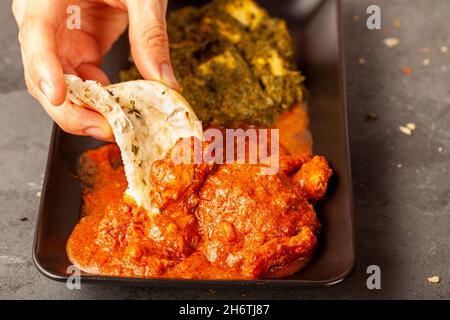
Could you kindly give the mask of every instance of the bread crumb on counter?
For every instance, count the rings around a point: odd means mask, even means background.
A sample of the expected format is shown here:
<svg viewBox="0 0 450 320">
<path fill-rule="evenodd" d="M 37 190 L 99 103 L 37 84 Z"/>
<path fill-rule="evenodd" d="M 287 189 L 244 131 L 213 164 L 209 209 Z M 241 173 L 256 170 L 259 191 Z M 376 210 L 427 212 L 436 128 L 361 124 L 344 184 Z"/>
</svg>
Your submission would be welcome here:
<svg viewBox="0 0 450 320">
<path fill-rule="evenodd" d="M 428 277 L 428 281 L 431 283 L 438 284 L 436 283 L 440 283 L 440 277 L 438 276 L 431 276 L 433 277 Z"/>
</svg>

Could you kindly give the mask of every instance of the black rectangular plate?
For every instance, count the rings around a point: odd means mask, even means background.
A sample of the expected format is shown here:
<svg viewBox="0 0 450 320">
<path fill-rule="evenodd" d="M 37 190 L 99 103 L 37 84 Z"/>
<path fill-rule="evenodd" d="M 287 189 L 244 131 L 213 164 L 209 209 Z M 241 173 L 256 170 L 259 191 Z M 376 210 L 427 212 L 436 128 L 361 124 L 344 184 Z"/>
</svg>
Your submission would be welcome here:
<svg viewBox="0 0 450 320">
<path fill-rule="evenodd" d="M 288 287 L 329 286 L 339 283 L 351 273 L 355 262 L 355 240 L 349 148 L 347 133 L 347 123 L 345 93 L 345 82 L 340 29 L 340 0 L 325 0 L 314 10 L 306 16 L 299 5 L 303 0 L 291 0 L 287 1 L 259 1 L 273 15 L 286 19 L 295 41 L 298 62 L 307 79 L 307 85 L 310 95 L 309 99 L 312 135 L 314 139 L 314 152 L 326 156 L 335 171 L 326 199 L 317 206 L 318 217 L 324 226 L 319 241 L 319 247 L 314 257 L 305 269 L 292 276 L 282 279 L 252 280 L 192 280 L 125 278 L 82 274 L 82 281 L 100 283 L 191 288 L 196 287 Z M 39 271 L 51 279 L 65 281 L 69 275 L 66 270 L 70 264 L 65 251 L 66 241 L 79 219 L 81 199 L 80 185 L 74 177 L 76 163 L 80 155 L 87 149 L 98 147 L 101 143 L 90 138 L 74 136 L 65 133 L 55 126 L 52 134 L 42 196 L 37 223 L 33 255 L 34 261 Z M 104 66 L 113 81 L 117 81 L 117 74 L 120 69 L 126 67 L 128 51 L 127 40 L 124 36 L 115 46 L 105 61 Z M 172 7 L 179 7 L 195 1 L 171 1 Z"/>
</svg>

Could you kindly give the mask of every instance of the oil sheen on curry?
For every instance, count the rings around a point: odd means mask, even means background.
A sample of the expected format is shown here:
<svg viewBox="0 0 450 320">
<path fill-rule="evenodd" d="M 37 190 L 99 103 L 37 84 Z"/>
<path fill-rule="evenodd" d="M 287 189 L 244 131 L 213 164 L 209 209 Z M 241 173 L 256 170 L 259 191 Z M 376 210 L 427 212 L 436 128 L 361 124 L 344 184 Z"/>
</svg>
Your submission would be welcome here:
<svg viewBox="0 0 450 320">
<path fill-rule="evenodd" d="M 250 0 L 217 0 L 201 8 L 186 8 L 172 14 L 169 20 L 172 25 L 172 45 L 192 48 L 189 55 L 174 58 L 174 66 L 182 87 L 181 91 L 205 126 L 219 128 L 240 127 L 279 128 L 279 169 L 276 174 L 262 174 L 262 164 L 200 162 L 174 163 L 170 153 L 151 164 L 147 179 L 154 185 L 150 195 L 161 213 L 151 214 L 123 195 L 128 186 L 120 151 L 116 144 L 110 144 L 85 152 L 79 160 L 77 172 L 82 186 L 83 200 L 81 218 L 68 240 L 67 251 L 70 260 L 87 272 L 113 276 L 157 278 L 210 279 L 252 279 L 285 277 L 298 271 L 311 259 L 317 246 L 317 238 L 321 227 L 314 209 L 314 203 L 325 197 L 328 181 L 332 173 L 325 157 L 312 155 L 312 140 L 308 128 L 308 118 L 303 96 L 302 78 L 292 62 L 292 46 L 289 34 L 282 31 L 277 39 L 269 36 L 279 28 L 285 29 L 285 21 L 267 16 L 267 12 Z M 230 89 L 219 91 L 224 85 L 224 79 L 242 79 L 229 85 L 242 85 L 243 90 Z M 266 57 L 256 57 L 259 51 L 248 47 L 248 41 L 265 49 Z M 196 138 L 178 139 L 172 150 L 187 142 L 192 148 Z M 190 54 L 194 60 L 180 66 L 177 61 L 189 59 Z M 200 143 L 202 150 L 208 147 L 208 142 L 204 141 Z M 203 30 L 196 39 L 195 30 Z M 126 74 L 129 78 L 135 70 Z"/>
</svg>

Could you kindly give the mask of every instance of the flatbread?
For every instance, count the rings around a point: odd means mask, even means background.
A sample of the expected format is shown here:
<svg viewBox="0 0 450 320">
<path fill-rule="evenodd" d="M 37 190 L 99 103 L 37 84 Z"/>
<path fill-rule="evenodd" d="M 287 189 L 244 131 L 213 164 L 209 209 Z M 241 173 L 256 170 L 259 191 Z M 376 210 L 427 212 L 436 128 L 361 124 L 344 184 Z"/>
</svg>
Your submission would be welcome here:
<svg viewBox="0 0 450 320">
<path fill-rule="evenodd" d="M 128 183 L 126 194 L 135 200 L 137 204 L 152 213 L 159 213 L 159 209 L 153 202 L 150 196 L 151 184 L 149 180 L 149 174 L 151 165 L 154 161 L 162 159 L 179 138 L 196 137 L 202 139 L 202 125 L 186 100 L 176 91 L 157 81 L 140 80 L 124 82 L 103 87 L 100 83 L 93 81 L 84 81 L 75 75 L 65 75 L 68 92 L 68 96 L 76 105 L 85 105 L 100 113 L 106 118 L 112 129 L 117 144 L 120 148 L 126 176 Z"/>
</svg>

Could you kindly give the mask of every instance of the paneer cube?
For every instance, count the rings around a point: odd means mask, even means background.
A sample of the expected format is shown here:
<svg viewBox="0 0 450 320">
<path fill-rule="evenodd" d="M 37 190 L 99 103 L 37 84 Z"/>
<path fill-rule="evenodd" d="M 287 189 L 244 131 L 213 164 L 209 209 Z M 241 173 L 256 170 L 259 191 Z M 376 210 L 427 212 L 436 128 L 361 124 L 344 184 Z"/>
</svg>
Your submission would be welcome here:
<svg viewBox="0 0 450 320">
<path fill-rule="evenodd" d="M 243 25 L 251 30 L 255 30 L 266 15 L 265 11 L 258 6 L 254 1 L 250 0 L 237 0 L 228 2 L 225 8 L 227 13 L 237 20 Z"/>
<path fill-rule="evenodd" d="M 215 64 L 216 65 L 222 65 L 227 68 L 230 69 L 235 69 L 237 65 L 236 61 L 234 57 L 229 51 L 225 51 L 225 52 L 212 58 L 205 62 L 204 62 L 198 66 L 198 69 L 201 74 L 205 75 L 210 74 L 212 70 L 211 66 Z"/>
</svg>

